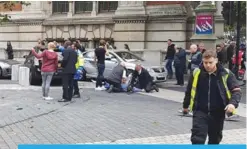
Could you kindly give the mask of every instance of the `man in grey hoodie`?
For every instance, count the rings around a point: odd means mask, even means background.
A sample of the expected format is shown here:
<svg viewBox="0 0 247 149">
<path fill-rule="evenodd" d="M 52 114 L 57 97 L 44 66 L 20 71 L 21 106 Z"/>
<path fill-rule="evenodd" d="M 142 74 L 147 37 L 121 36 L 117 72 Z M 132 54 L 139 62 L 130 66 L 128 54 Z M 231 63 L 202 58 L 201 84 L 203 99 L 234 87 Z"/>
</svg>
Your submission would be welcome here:
<svg viewBox="0 0 247 149">
<path fill-rule="evenodd" d="M 110 88 L 107 90 L 109 93 L 113 91 L 116 92 L 120 92 L 122 89 L 121 84 L 124 78 L 125 80 L 126 78 L 126 71 L 125 64 L 126 63 L 122 62 L 120 64 L 115 67 L 114 68 L 112 71 L 112 73 L 105 79 L 107 79 L 107 83 L 111 84 L 110 85 Z"/>
</svg>

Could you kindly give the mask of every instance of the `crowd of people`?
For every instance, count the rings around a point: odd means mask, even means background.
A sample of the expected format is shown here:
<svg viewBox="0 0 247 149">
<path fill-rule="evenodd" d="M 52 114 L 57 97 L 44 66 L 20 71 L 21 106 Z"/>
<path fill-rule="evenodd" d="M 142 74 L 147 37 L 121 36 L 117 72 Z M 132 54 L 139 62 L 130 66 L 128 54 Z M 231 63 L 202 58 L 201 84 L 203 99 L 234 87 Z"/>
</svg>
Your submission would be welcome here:
<svg viewBox="0 0 247 149">
<path fill-rule="evenodd" d="M 203 43 L 202 42 L 197 45 L 195 44 L 191 44 L 190 49 L 188 50 L 183 49 L 183 48 L 173 44 L 171 39 L 170 38 L 167 42 L 168 47 L 167 48 L 167 53 L 165 58 L 166 62 L 166 66 L 165 66 L 168 73 L 168 79 L 172 79 L 173 77 L 173 73 L 174 73 L 172 68 L 174 65 L 175 71 L 175 76 L 177 81 L 176 85 L 180 85 L 183 86 L 184 84 L 184 76 L 187 72 L 188 69 L 191 74 L 195 69 L 195 68 L 199 68 L 202 63 L 202 56 L 203 54 L 206 50 Z M 245 44 L 241 44 L 240 47 L 238 57 L 237 59 L 235 53 L 236 49 L 236 43 L 231 41 L 230 45 L 226 46 L 224 43 L 218 44 L 217 44 L 215 49 L 217 54 L 218 63 L 219 63 L 233 72 L 238 74 L 239 77 L 236 79 L 241 79 L 243 80 L 243 84 L 244 86 L 246 82 L 246 78 L 244 77 L 246 68 L 245 69 L 246 57 L 246 48 Z M 188 60 L 188 62 L 185 61 L 187 61 L 186 57 L 188 52 L 189 52 L 191 56 Z M 234 72 L 236 71 L 236 66 L 238 71 L 239 72 Z M 235 62 L 238 61 L 238 63 Z"/>
<path fill-rule="evenodd" d="M 68 40 L 63 43 L 49 42 L 46 47 L 45 41 L 39 40 L 37 45 L 32 50 L 32 54 L 38 59 L 42 60 L 41 70 L 43 99 L 48 100 L 53 100 L 53 98 L 49 96 L 49 90 L 53 75 L 57 72 L 58 68 L 62 70 L 61 74 L 62 78 L 63 93 L 62 98 L 59 102 L 67 102 L 72 100 L 72 98 L 80 98 L 80 93 L 78 85 L 78 80 L 82 80 L 83 74 L 85 72 L 84 67 L 84 59 L 82 53 L 86 50 L 79 41 L 72 42 Z M 134 71 L 130 74 L 127 70 L 124 62 L 118 64 L 112 71 L 111 75 L 108 77 L 104 77 L 105 63 L 105 58 L 108 54 L 109 43 L 105 42 L 104 40 L 100 40 L 99 45 L 95 50 L 95 55 L 94 60 L 95 66 L 98 70 L 98 74 L 96 80 L 96 85 L 95 89 L 96 91 L 119 92 L 135 92 L 145 90 L 146 92 L 150 92 L 154 90 L 158 92 L 159 91 L 148 71 L 140 65 L 137 64 Z M 58 54 L 55 52 L 61 52 L 63 57 L 60 63 L 58 59 Z M 129 50 L 127 43 L 124 47 Z M 39 51 L 39 53 L 36 52 Z"/>
<path fill-rule="evenodd" d="M 221 141 L 223 136 L 222 131 L 223 131 L 224 121 L 226 117 L 233 117 L 236 113 L 236 109 L 239 105 L 242 96 L 239 82 L 233 72 L 240 73 L 233 71 L 237 69 L 238 71 L 243 70 L 245 75 L 245 66 L 246 62 L 245 53 L 246 49 L 244 44 L 241 44 L 238 57 L 235 56 L 236 45 L 233 41 L 227 48 L 223 43 L 216 45 L 215 49 L 205 49 L 203 43 L 197 44 L 192 44 L 189 51 L 191 55 L 188 65 L 188 69 L 190 70 L 190 78 L 189 78 L 182 107 L 182 114 L 190 114 L 193 116 L 191 140 L 192 144 L 204 144 L 208 135 L 208 144 L 219 144 Z M 173 44 L 171 38 L 167 42 L 168 45 L 166 59 L 166 66 L 170 80 L 173 74 L 172 64 L 174 64 L 177 83 L 176 85 L 184 85 L 183 77 L 186 64 L 186 51 L 180 47 Z M 226 68 L 228 63 L 228 68 Z"/>
</svg>

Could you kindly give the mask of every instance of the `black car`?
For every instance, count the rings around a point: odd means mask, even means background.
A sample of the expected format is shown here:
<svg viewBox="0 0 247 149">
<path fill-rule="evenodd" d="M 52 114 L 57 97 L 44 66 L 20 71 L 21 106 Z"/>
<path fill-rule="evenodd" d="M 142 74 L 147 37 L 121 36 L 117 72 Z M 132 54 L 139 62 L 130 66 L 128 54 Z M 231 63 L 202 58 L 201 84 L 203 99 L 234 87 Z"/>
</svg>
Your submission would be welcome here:
<svg viewBox="0 0 247 149">
<path fill-rule="evenodd" d="M 28 55 L 23 56 L 25 59 L 24 66 L 30 68 L 29 81 L 31 85 L 40 85 L 42 81 L 41 72 L 42 60 L 38 59 L 33 55 L 31 51 L 30 52 Z M 54 51 L 58 54 L 58 69 L 56 73 L 54 74 L 53 79 L 61 79 L 61 74 L 62 70 L 61 66 L 62 58 L 62 53 L 57 50 Z M 36 48 L 35 47 L 35 51 L 38 53 L 41 53 L 42 51 Z"/>
</svg>

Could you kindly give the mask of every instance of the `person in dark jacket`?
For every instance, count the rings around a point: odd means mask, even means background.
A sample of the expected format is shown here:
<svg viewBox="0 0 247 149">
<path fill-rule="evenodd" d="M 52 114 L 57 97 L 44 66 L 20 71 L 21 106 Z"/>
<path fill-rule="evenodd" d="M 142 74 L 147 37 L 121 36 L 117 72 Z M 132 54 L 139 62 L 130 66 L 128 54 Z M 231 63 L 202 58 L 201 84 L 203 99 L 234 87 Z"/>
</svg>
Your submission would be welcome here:
<svg viewBox="0 0 247 149">
<path fill-rule="evenodd" d="M 204 45 L 205 44 L 201 42 L 200 44 L 199 42 L 198 49 L 202 54 L 206 51 L 206 50 Z"/>
<path fill-rule="evenodd" d="M 184 70 L 186 66 L 186 51 L 180 47 L 176 47 L 176 53 L 174 57 L 174 63 L 176 78 L 177 82 L 176 86 L 177 85 L 183 86 L 184 84 Z"/>
<path fill-rule="evenodd" d="M 153 81 L 153 79 L 150 75 L 149 72 L 140 65 L 137 64 L 135 68 L 131 82 L 131 86 L 134 87 L 135 80 L 136 80 L 137 78 L 138 82 L 135 87 L 140 89 L 144 89 L 146 92 L 150 92 L 154 90 L 156 90 L 157 93 L 159 90 L 158 88 Z"/>
<path fill-rule="evenodd" d="M 75 64 L 77 63 L 77 53 L 71 47 L 72 44 L 71 41 L 66 41 L 64 46 L 65 50 L 63 52 L 63 58 L 61 66 L 62 66 L 63 70 L 62 74 L 63 92 L 63 98 L 58 102 L 66 102 L 71 101 L 73 93 L 73 81 L 74 75 L 76 72 L 76 68 Z"/>
<path fill-rule="evenodd" d="M 107 81 L 105 82 L 109 83 L 110 86 L 108 90 L 107 89 L 108 93 L 114 92 L 118 92 L 122 91 L 121 82 L 122 84 L 123 79 L 126 79 L 126 71 L 125 64 L 126 63 L 122 62 L 120 64 L 113 68 L 112 72 L 106 79 Z"/>
<path fill-rule="evenodd" d="M 231 71 L 233 68 L 232 58 L 234 54 L 235 44 L 234 42 L 231 42 L 229 46 L 227 48 L 227 55 L 228 67 Z"/>
<path fill-rule="evenodd" d="M 172 79 L 173 75 L 172 64 L 174 59 L 175 51 L 174 44 L 172 44 L 172 40 L 170 39 L 169 38 L 167 42 L 168 46 L 165 60 L 167 60 L 166 67 L 166 68 L 168 72 L 168 78 L 171 79 Z"/>
<path fill-rule="evenodd" d="M 217 56 L 219 64 L 220 63 L 221 64 L 225 63 L 223 62 L 224 60 L 224 56 L 223 58 L 224 54 L 222 50 L 221 45 L 217 44 L 219 45 L 216 45 Z"/>
<path fill-rule="evenodd" d="M 206 139 L 209 135 L 208 144 L 219 144 L 222 139 L 222 134 L 225 116 L 226 115 L 233 113 L 238 106 L 241 98 L 241 90 L 237 81 L 233 73 L 227 69 L 226 69 L 220 64 L 218 64 L 217 55 L 216 51 L 212 50 L 206 50 L 203 55 L 203 65 L 202 65 L 194 71 L 189 80 L 183 103 L 183 112 L 188 113 L 189 111 L 188 106 L 193 112 L 193 119 L 191 140 L 192 144 L 205 144 Z M 226 76 L 228 74 L 228 78 L 224 80 L 222 78 Z"/>
<path fill-rule="evenodd" d="M 13 53 L 13 49 L 10 41 L 7 42 L 7 47 L 6 51 L 8 56 L 8 59 L 13 59 L 14 58 Z"/>
<path fill-rule="evenodd" d="M 189 60 L 190 64 L 190 70 L 192 73 L 194 69 L 197 68 L 198 68 L 202 61 L 202 56 L 201 52 L 197 49 L 197 45 L 193 44 L 190 46 L 190 51 L 192 55 L 191 54 L 191 59 Z"/>
</svg>

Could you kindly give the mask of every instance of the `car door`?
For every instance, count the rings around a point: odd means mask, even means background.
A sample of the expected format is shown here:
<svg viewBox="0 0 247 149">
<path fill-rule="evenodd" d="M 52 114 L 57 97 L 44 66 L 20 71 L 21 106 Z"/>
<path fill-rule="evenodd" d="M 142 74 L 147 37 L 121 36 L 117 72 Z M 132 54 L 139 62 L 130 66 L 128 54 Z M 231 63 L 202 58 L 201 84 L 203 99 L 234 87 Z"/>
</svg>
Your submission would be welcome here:
<svg viewBox="0 0 247 149">
<path fill-rule="evenodd" d="M 105 68 L 104 77 L 108 77 L 112 72 L 113 68 L 118 65 L 119 62 L 116 57 L 113 53 L 109 53 L 109 56 L 106 56 L 105 64 Z"/>
<path fill-rule="evenodd" d="M 93 78 L 97 77 L 97 70 L 96 63 L 94 61 L 94 51 L 91 51 L 87 52 L 83 54 L 84 60 L 84 67 L 88 76 L 93 77 L 95 77 Z"/>
</svg>

